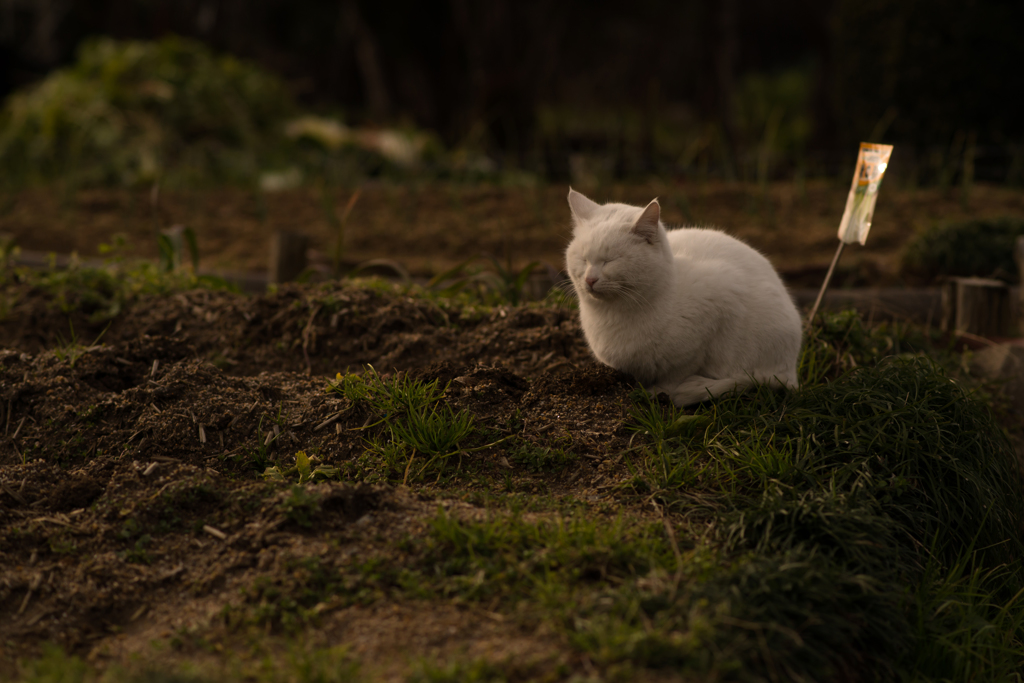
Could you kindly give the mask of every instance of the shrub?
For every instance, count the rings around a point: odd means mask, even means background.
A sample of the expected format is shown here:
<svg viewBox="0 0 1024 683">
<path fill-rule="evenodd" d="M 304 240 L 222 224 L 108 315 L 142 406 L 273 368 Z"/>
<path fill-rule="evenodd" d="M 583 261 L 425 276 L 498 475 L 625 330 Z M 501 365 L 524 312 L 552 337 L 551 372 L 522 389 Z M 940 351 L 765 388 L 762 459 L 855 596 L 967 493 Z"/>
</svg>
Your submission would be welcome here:
<svg viewBox="0 0 1024 683">
<path fill-rule="evenodd" d="M 85 42 L 74 65 L 54 73 L 40 83 L 11 97 L 0 115 L 0 167 L 11 177 L 32 181 L 66 177 L 78 184 L 133 183 L 152 181 L 173 165 L 197 173 L 230 180 L 253 178 L 257 172 L 256 156 L 272 135 L 279 136 L 283 121 L 292 109 L 291 99 L 278 79 L 234 58 L 215 55 L 199 42 L 170 36 L 158 42 L 118 41 L 104 37 Z"/>
<path fill-rule="evenodd" d="M 1017 281 L 1018 275 L 1013 256 L 1015 239 L 1024 234 L 1024 220 L 1004 218 L 1000 219 L 976 219 L 937 225 L 915 237 L 905 248 L 902 267 L 905 273 L 930 280 L 946 276 L 975 276 L 999 278 L 1011 282 Z"/>
</svg>

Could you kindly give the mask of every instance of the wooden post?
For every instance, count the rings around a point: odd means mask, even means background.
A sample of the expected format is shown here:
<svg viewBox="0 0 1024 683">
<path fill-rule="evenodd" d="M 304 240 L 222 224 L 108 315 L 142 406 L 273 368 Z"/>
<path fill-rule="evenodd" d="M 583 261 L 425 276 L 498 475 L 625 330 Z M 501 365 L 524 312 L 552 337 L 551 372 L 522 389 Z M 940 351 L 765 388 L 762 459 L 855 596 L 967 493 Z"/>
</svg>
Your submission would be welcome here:
<svg viewBox="0 0 1024 683">
<path fill-rule="evenodd" d="M 964 333 L 986 337 L 1014 336 L 1015 332 L 1010 299 L 1010 290 L 1006 284 L 999 280 L 980 278 L 950 278 L 943 286 L 942 295 L 943 314 L 942 330 L 958 334 Z"/>
<path fill-rule="evenodd" d="M 308 237 L 300 234 L 278 231 L 271 237 L 268 282 L 273 283 L 280 283 L 292 281 L 307 268 L 307 259 Z"/>
</svg>

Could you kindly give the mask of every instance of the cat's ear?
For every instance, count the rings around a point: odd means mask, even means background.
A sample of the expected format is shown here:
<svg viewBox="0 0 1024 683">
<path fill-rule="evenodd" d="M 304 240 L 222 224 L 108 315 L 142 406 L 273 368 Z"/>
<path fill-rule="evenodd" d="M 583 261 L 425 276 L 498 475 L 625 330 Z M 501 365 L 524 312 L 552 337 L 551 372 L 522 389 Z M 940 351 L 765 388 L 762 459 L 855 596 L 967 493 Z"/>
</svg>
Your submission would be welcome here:
<svg viewBox="0 0 1024 683">
<path fill-rule="evenodd" d="M 582 194 L 570 188 L 568 196 L 568 201 L 573 216 L 577 223 L 586 221 L 590 219 L 601 206 L 586 197 Z"/>
<path fill-rule="evenodd" d="M 648 204 L 632 229 L 631 232 L 643 238 L 647 243 L 653 244 L 659 240 L 660 206 L 656 198 Z"/>
</svg>

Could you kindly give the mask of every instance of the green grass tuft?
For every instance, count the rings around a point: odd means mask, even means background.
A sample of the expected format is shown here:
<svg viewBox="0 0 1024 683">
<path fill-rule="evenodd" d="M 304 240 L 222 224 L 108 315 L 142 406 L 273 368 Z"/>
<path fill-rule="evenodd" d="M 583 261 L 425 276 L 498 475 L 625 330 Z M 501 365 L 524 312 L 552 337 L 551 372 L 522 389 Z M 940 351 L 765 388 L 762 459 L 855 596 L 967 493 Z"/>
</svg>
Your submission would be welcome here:
<svg viewBox="0 0 1024 683">
<path fill-rule="evenodd" d="M 377 419 L 366 428 L 383 425 L 382 435 L 366 439 L 369 458 L 364 457 L 364 461 L 375 460 L 383 465 L 385 478 L 397 478 L 400 474 L 402 483 L 419 480 L 428 472 L 442 473 L 450 458 L 465 450 L 464 443 L 475 431 L 475 421 L 471 414 L 463 410 L 456 411 L 444 402 L 445 388 L 440 386 L 438 380 L 424 382 L 403 374 L 384 379 L 372 366 L 362 375 L 338 375 L 337 379 L 329 384 L 328 390 L 340 394 L 356 405 L 365 404 Z"/>
</svg>

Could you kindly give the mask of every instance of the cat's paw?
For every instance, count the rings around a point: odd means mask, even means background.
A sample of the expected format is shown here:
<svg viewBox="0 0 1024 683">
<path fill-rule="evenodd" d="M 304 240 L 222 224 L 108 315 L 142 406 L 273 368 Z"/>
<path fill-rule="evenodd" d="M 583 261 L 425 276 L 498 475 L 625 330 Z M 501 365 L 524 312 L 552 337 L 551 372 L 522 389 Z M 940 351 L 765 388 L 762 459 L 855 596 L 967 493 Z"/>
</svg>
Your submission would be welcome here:
<svg viewBox="0 0 1024 683">
<path fill-rule="evenodd" d="M 714 379 L 697 376 L 692 376 L 681 383 L 668 393 L 674 404 L 680 407 L 691 405 L 715 398 L 732 391 L 737 390 L 741 391 L 751 382 L 732 378 L 720 379 Z"/>
</svg>

